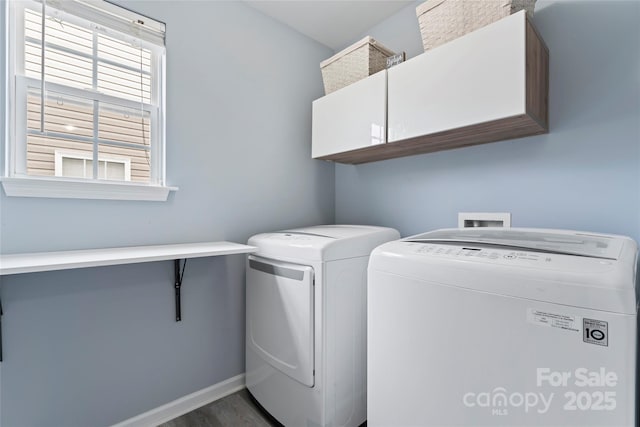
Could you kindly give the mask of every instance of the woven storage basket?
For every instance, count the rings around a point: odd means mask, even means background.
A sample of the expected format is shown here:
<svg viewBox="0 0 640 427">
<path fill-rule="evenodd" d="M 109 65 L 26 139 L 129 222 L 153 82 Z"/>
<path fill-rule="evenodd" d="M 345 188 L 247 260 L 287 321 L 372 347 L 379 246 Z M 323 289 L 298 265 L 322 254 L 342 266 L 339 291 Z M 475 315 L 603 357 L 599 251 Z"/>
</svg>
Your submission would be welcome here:
<svg viewBox="0 0 640 427">
<path fill-rule="evenodd" d="M 321 71 L 326 94 L 333 92 L 355 82 L 386 68 L 386 61 L 387 57 L 393 56 L 394 52 L 381 45 L 377 41 L 370 37 L 365 38 L 350 46 L 328 59 L 320 63 Z"/>
<path fill-rule="evenodd" d="M 418 17 L 424 50 L 426 51 L 439 45 L 482 27 L 509 15 L 524 9 L 531 15 L 534 9 L 535 0 L 428 0 L 416 8 L 416 13 Z"/>
</svg>

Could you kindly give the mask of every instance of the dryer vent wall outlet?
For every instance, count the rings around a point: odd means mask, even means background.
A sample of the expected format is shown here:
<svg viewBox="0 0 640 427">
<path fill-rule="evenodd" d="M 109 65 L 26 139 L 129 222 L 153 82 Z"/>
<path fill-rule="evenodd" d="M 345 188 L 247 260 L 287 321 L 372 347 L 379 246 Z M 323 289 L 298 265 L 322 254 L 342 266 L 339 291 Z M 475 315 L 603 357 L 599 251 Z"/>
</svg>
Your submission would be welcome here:
<svg viewBox="0 0 640 427">
<path fill-rule="evenodd" d="M 458 214 L 458 228 L 485 227 L 500 227 L 511 228 L 511 213 L 474 213 L 462 212 Z"/>
</svg>

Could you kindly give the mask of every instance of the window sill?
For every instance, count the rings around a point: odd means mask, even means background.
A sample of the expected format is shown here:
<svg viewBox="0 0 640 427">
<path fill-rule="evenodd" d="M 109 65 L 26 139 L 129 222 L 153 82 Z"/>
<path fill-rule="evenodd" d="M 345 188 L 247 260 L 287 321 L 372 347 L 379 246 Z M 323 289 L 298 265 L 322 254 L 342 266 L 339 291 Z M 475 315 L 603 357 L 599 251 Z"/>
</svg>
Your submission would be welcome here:
<svg viewBox="0 0 640 427">
<path fill-rule="evenodd" d="M 100 181 L 88 181 L 56 178 L 56 179 L 33 177 L 2 177 L 0 179 L 6 195 L 10 197 L 28 197 L 61 198 L 114 200 L 157 201 L 166 201 L 171 191 L 177 191 L 178 187 L 171 187 L 120 182 Z"/>
</svg>

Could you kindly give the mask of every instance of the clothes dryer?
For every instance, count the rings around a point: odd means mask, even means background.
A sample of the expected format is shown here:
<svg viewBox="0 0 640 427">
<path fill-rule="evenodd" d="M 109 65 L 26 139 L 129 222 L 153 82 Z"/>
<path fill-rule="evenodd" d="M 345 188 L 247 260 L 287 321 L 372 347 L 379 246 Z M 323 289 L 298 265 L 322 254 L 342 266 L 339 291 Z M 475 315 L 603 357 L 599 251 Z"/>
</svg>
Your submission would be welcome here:
<svg viewBox="0 0 640 427">
<path fill-rule="evenodd" d="M 358 426 L 366 420 L 366 274 L 370 253 L 378 245 L 400 237 L 396 230 L 381 227 L 342 225 L 329 225 L 303 228 L 259 234 L 250 238 L 248 244 L 259 249 L 247 258 L 246 323 L 246 384 L 249 391 L 260 404 L 281 423 L 291 427 Z"/>
<path fill-rule="evenodd" d="M 620 236 L 555 230 L 479 228 L 435 231 L 380 245 L 372 254 L 369 267 L 368 310 L 368 426 L 563 426 L 633 427 L 636 422 L 637 322 L 638 302 L 636 288 L 637 245 L 632 239 Z"/>
</svg>

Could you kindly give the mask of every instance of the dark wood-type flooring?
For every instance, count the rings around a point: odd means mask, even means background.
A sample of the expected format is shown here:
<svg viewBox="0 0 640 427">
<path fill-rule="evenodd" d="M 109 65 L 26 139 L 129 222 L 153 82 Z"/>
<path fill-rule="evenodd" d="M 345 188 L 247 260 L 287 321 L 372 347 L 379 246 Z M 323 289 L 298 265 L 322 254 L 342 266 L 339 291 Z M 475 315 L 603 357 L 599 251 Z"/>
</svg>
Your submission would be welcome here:
<svg viewBox="0 0 640 427">
<path fill-rule="evenodd" d="M 269 427 L 277 427 L 281 425 L 262 410 L 253 400 L 246 389 L 244 389 L 204 406 L 166 423 L 160 425 L 159 427 Z"/>
</svg>

